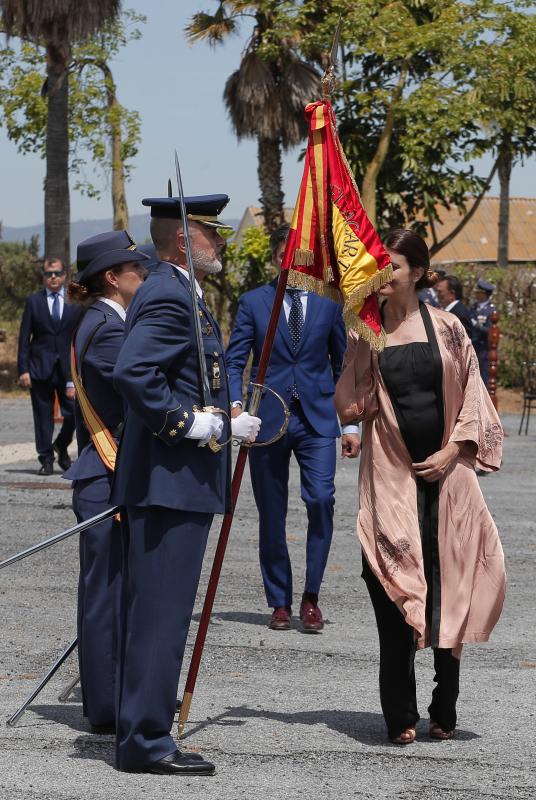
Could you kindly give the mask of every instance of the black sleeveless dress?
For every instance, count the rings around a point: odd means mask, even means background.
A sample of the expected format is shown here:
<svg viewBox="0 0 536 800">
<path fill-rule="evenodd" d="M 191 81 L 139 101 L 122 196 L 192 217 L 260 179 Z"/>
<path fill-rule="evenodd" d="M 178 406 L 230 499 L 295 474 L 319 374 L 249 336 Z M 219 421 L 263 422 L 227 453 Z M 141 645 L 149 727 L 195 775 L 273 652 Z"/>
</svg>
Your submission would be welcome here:
<svg viewBox="0 0 536 800">
<path fill-rule="evenodd" d="M 444 412 L 442 382 L 443 374 L 441 357 L 429 312 L 425 304 L 420 304 L 420 311 L 427 335 L 428 341 L 386 347 L 379 357 L 379 368 L 393 407 L 401 434 L 413 462 L 421 462 L 441 448 L 444 431 Z M 438 647 L 441 601 L 440 569 L 438 545 L 438 520 L 439 482 L 429 483 L 417 477 L 417 505 L 423 552 L 424 570 L 428 588 L 426 614 L 431 646 Z"/>
</svg>

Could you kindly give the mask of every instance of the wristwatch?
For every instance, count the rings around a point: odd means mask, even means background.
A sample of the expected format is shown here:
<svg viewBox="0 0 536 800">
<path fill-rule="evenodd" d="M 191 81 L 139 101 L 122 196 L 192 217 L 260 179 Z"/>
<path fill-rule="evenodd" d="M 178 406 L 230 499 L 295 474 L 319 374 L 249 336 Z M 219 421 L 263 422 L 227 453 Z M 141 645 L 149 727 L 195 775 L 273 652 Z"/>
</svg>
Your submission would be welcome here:
<svg viewBox="0 0 536 800">
<path fill-rule="evenodd" d="M 239 400 L 232 402 L 231 407 L 232 408 L 240 407 L 241 409 L 243 406 L 243 402 Z"/>
</svg>

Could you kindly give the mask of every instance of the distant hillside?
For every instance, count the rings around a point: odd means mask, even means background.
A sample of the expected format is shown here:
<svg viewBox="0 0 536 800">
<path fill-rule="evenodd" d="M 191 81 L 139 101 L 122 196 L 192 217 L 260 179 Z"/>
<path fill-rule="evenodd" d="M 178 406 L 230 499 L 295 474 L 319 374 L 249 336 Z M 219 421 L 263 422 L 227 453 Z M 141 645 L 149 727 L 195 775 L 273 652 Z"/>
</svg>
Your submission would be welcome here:
<svg viewBox="0 0 536 800">
<path fill-rule="evenodd" d="M 71 259 L 75 261 L 77 244 L 84 239 L 112 228 L 112 221 L 108 218 L 98 220 L 80 220 L 71 223 Z M 38 235 L 41 251 L 43 247 L 44 224 L 23 227 L 7 227 L 2 225 L 2 241 L 25 241 L 29 242 L 32 236 Z M 149 226 L 151 217 L 147 214 L 130 215 L 129 232 L 133 239 L 140 245 L 150 239 Z M 239 220 L 222 220 L 227 224 L 231 225 L 236 229 L 239 224 Z"/>
</svg>

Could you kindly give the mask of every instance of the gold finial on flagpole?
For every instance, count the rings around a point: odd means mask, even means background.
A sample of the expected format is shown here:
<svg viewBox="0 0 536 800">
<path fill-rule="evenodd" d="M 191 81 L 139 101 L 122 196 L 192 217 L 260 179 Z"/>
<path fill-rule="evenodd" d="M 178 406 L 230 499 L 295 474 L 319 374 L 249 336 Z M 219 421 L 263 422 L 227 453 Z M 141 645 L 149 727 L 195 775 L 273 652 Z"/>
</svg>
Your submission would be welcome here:
<svg viewBox="0 0 536 800">
<path fill-rule="evenodd" d="M 339 45 L 341 29 L 342 29 L 342 15 L 339 19 L 334 36 L 329 58 L 328 65 L 321 81 L 322 90 L 324 99 L 329 99 L 334 91 L 336 87 L 337 80 L 336 75 L 336 69 Z"/>
</svg>

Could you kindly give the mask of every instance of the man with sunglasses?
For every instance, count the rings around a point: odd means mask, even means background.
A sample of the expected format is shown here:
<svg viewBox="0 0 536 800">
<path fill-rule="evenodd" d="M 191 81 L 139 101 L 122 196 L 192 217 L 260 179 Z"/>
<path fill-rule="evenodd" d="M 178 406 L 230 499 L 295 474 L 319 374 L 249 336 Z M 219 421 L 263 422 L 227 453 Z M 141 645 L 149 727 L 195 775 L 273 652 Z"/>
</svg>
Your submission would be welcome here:
<svg viewBox="0 0 536 800">
<path fill-rule="evenodd" d="M 19 335 L 18 360 L 19 385 L 30 390 L 34 422 L 36 448 L 41 466 L 37 474 L 52 475 L 55 453 L 62 471 L 68 469 L 71 463 L 67 449 L 72 440 L 75 426 L 74 413 L 74 386 L 71 381 L 70 364 L 70 345 L 73 332 L 78 324 L 82 311 L 79 306 L 67 304 L 64 296 L 65 272 L 62 262 L 56 258 L 47 258 L 44 262 L 42 276 L 44 288 L 26 299 Z M 54 424 L 54 395 L 57 391 L 63 422 L 59 434 L 53 442 Z"/>
</svg>

